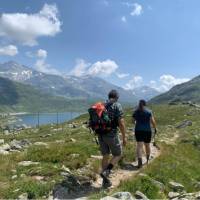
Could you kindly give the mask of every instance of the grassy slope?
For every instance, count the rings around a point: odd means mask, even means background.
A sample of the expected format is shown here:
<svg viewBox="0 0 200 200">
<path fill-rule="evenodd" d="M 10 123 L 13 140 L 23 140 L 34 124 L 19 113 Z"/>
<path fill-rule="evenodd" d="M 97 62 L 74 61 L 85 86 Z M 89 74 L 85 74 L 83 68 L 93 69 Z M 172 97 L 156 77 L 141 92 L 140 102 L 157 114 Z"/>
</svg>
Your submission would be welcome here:
<svg viewBox="0 0 200 200">
<path fill-rule="evenodd" d="M 20 83 L 14 82 L 7 79 L 1 78 L 0 79 L 0 90 L 1 94 L 0 105 L 0 112 L 39 112 L 37 111 L 44 112 L 69 111 L 82 111 L 89 106 L 89 102 L 83 99 L 67 99 L 62 97 L 54 96 L 42 92 L 29 85 L 27 85 Z"/>
<path fill-rule="evenodd" d="M 54 131 L 55 127 L 45 126 L 40 129 L 38 133 L 33 133 L 33 129 L 14 136 L 6 136 L 0 135 L 0 138 L 4 138 L 7 142 L 14 138 L 19 139 L 26 138 L 33 142 L 39 141 L 48 143 L 48 148 L 44 147 L 32 146 L 22 153 L 14 153 L 7 156 L 0 155 L 0 198 L 15 198 L 20 194 L 27 191 L 30 197 L 38 198 L 47 195 L 55 183 L 62 180 L 62 176 L 60 176 L 61 168 L 63 164 L 71 169 L 74 173 L 78 173 L 77 169 L 81 168 L 90 161 L 91 165 L 87 173 L 91 178 L 95 178 L 95 174 L 98 170 L 99 161 L 89 159 L 90 155 L 99 155 L 98 148 L 92 139 L 87 129 L 80 124 L 88 119 L 85 114 L 74 121 L 80 126 L 74 129 L 69 128 L 68 124 L 63 125 L 63 131 Z M 149 198 L 163 198 L 169 190 L 167 184 L 169 180 L 174 180 L 183 183 L 188 191 L 193 191 L 197 190 L 193 186 L 194 182 L 200 181 L 200 170 L 198 166 L 200 159 L 199 155 L 200 151 L 199 147 L 200 139 L 196 139 L 197 135 L 200 131 L 198 123 L 200 119 L 199 113 L 194 112 L 193 116 L 185 116 L 186 113 L 194 108 L 183 106 L 154 106 L 153 109 L 159 125 L 159 140 L 172 137 L 175 131 L 174 125 L 179 122 L 185 119 L 189 119 L 193 121 L 193 126 L 187 128 L 180 131 L 180 137 L 177 142 L 176 146 L 172 145 L 168 145 L 163 142 L 158 142 L 162 149 L 162 155 L 146 168 L 142 171 L 151 177 L 166 184 L 166 188 L 164 193 L 160 193 L 157 187 L 147 178 L 143 178 L 139 177 L 121 184 L 117 191 L 129 191 L 133 193 L 137 190 L 144 192 Z M 131 133 L 129 130 L 129 143 L 125 150 L 124 161 L 134 161 L 134 141 L 131 140 Z M 17 166 L 17 162 L 24 160 L 40 161 L 39 166 L 21 167 Z M 131 110 L 126 110 L 126 119 L 127 127 L 131 129 Z M 37 181 L 32 178 L 33 175 L 45 176 L 45 181 Z M 39 137 L 49 133 L 57 133 L 50 137 L 44 138 Z M 77 159 L 72 159 L 71 154 L 76 153 L 81 154 Z M 93 198 L 98 198 L 106 193 L 94 194 Z M 17 179 L 13 180 L 10 178 L 15 174 L 19 175 Z M 76 143 L 71 142 L 70 138 L 76 139 Z"/>
</svg>

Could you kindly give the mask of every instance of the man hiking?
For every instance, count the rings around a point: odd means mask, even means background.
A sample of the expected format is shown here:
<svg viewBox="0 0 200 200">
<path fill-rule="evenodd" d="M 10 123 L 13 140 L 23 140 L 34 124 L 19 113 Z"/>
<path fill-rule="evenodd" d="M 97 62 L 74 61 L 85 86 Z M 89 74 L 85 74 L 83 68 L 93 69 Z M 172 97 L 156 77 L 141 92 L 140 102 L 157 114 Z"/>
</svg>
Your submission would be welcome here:
<svg viewBox="0 0 200 200">
<path fill-rule="evenodd" d="M 147 162 L 148 163 L 150 156 L 151 152 L 150 145 L 152 136 L 151 123 L 156 133 L 157 131 L 156 127 L 156 123 L 151 111 L 150 110 L 146 108 L 146 101 L 144 100 L 140 100 L 139 103 L 138 107 L 134 112 L 132 118 L 133 116 L 133 122 L 135 125 L 135 136 L 137 144 L 137 149 L 136 147 L 138 162 L 138 168 L 141 168 L 143 163 L 142 162 L 143 145 L 145 146 L 145 150 Z"/>
<path fill-rule="evenodd" d="M 119 95 L 117 91 L 113 90 L 109 92 L 108 96 L 108 100 L 105 104 L 103 103 L 98 103 L 94 105 L 90 110 L 89 108 L 90 117 L 90 121 L 92 129 L 97 133 L 98 137 L 98 141 L 100 146 L 100 150 L 103 157 L 102 162 L 102 170 L 100 174 L 103 180 L 102 186 L 107 188 L 111 186 L 112 184 L 109 178 L 111 171 L 121 158 L 122 154 L 122 148 L 118 132 L 118 126 L 122 135 L 122 140 L 124 147 L 126 144 L 125 129 L 125 125 L 123 116 L 123 112 L 122 107 L 120 103 L 118 103 Z M 95 117 L 91 117 L 95 111 L 99 117 L 97 117 L 98 119 L 99 124 L 96 123 Z M 110 160 L 110 153 L 112 154 L 112 158 Z M 109 123 L 105 121 L 108 121 L 109 118 Z M 92 124 L 93 122 L 93 126 L 92 128 Z"/>
</svg>

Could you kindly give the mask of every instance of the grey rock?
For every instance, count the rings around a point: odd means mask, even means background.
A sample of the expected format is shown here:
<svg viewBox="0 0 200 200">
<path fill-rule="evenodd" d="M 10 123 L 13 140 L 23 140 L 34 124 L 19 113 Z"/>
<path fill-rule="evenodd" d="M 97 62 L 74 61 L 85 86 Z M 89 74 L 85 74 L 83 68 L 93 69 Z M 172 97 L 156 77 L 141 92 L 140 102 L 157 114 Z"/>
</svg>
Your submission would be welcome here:
<svg viewBox="0 0 200 200">
<path fill-rule="evenodd" d="M 34 145 L 39 146 L 48 146 L 48 144 L 43 142 L 35 142 Z"/>
<path fill-rule="evenodd" d="M 132 197 L 131 193 L 127 192 L 118 192 L 114 194 L 113 193 L 112 197 L 122 200 L 134 200 L 133 195 Z"/>
<path fill-rule="evenodd" d="M 7 135 L 12 134 L 8 131 L 10 130 L 4 130 L 4 134 Z"/>
<path fill-rule="evenodd" d="M 17 164 L 20 166 L 24 166 L 37 165 L 40 163 L 38 162 L 26 161 L 22 161 Z"/>
<path fill-rule="evenodd" d="M 192 126 L 192 121 L 186 120 L 184 121 L 177 126 L 175 127 L 179 129 L 182 128 L 186 128 L 188 126 Z"/>
<path fill-rule="evenodd" d="M 8 151 L 0 149 L 0 155 L 8 155 L 10 153 Z"/>
<path fill-rule="evenodd" d="M 22 148 L 27 147 L 31 144 L 29 140 L 25 139 L 21 140 L 15 140 L 11 141 L 10 145 L 11 147 L 11 149 L 17 150 L 21 150 Z"/>
<path fill-rule="evenodd" d="M 1 146 L 0 145 L 0 150 L 9 151 L 11 148 L 9 144 L 5 144 Z"/>
<path fill-rule="evenodd" d="M 184 186 L 182 184 L 172 181 L 170 182 L 169 183 L 170 188 L 171 188 L 175 191 L 183 191 L 184 190 Z"/>
<path fill-rule="evenodd" d="M 165 185 L 162 183 L 156 180 L 152 179 L 152 183 L 156 185 L 161 191 L 164 191 L 165 189 Z"/>
<path fill-rule="evenodd" d="M 28 200 L 28 194 L 26 193 L 21 194 L 18 198 L 18 200 Z"/>
<path fill-rule="evenodd" d="M 13 175 L 11 178 L 12 180 L 17 178 L 17 175 Z"/>
<path fill-rule="evenodd" d="M 169 198 L 172 199 L 176 198 L 176 197 L 180 196 L 180 193 L 174 192 L 169 192 L 168 195 Z"/>
<path fill-rule="evenodd" d="M 149 200 L 147 196 L 141 192 L 140 191 L 136 191 L 135 196 L 136 199 Z"/>
<path fill-rule="evenodd" d="M 0 139 L 0 145 L 4 144 L 4 139 Z"/>
<path fill-rule="evenodd" d="M 100 199 L 101 200 L 119 200 L 117 198 L 109 196 L 107 196 Z"/>
<path fill-rule="evenodd" d="M 71 173 L 70 169 L 66 167 L 63 165 L 61 169 L 65 172 L 67 172 L 68 174 L 72 174 Z"/>
</svg>

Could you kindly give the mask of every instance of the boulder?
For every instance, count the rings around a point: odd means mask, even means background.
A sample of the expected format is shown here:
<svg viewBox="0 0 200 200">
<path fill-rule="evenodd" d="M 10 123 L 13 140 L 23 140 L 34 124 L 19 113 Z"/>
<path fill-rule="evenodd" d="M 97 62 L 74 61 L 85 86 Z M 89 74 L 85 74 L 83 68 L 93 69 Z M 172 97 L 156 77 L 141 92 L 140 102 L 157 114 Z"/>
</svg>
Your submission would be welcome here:
<svg viewBox="0 0 200 200">
<path fill-rule="evenodd" d="M 152 183 L 158 187 L 161 191 L 164 191 L 165 189 L 165 185 L 162 183 L 156 180 L 152 179 Z"/>
<path fill-rule="evenodd" d="M 132 197 L 131 193 L 127 192 L 118 192 L 114 194 L 111 196 L 117 199 L 124 200 L 134 200 L 133 195 Z"/>
<path fill-rule="evenodd" d="M 70 138 L 71 143 L 72 142 L 76 142 L 76 139 L 72 138 Z"/>
<path fill-rule="evenodd" d="M 10 130 L 4 130 L 4 134 L 7 135 L 12 134 L 8 131 Z"/>
<path fill-rule="evenodd" d="M 175 191 L 183 191 L 184 190 L 184 186 L 182 184 L 172 181 L 170 182 L 169 183 L 170 188 L 174 190 Z"/>
<path fill-rule="evenodd" d="M 135 196 L 136 199 L 149 200 L 147 196 L 141 192 L 140 191 L 136 191 Z"/>
<path fill-rule="evenodd" d="M 71 174 L 71 173 L 70 169 L 66 167 L 65 167 L 63 164 L 61 169 L 64 170 L 62 171 L 69 173 L 67 174 Z"/>
</svg>

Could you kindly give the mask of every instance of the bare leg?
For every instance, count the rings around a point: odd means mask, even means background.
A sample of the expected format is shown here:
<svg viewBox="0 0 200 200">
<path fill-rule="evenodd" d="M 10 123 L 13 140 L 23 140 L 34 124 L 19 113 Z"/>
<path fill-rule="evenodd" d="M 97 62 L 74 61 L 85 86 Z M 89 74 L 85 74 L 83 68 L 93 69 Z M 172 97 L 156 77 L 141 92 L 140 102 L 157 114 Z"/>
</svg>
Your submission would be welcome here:
<svg viewBox="0 0 200 200">
<path fill-rule="evenodd" d="M 108 155 L 104 155 L 102 161 L 102 171 L 104 171 L 108 165 L 109 163 L 109 153 Z"/>
<path fill-rule="evenodd" d="M 113 166 L 114 166 L 118 163 L 122 156 L 113 156 L 110 162 Z"/>
<path fill-rule="evenodd" d="M 151 151 L 150 147 L 150 143 L 144 143 L 145 147 L 145 151 L 146 155 L 150 155 Z"/>
<path fill-rule="evenodd" d="M 137 153 L 137 158 L 142 158 L 143 146 L 143 142 L 137 142 L 137 151 L 136 149 Z"/>
</svg>

